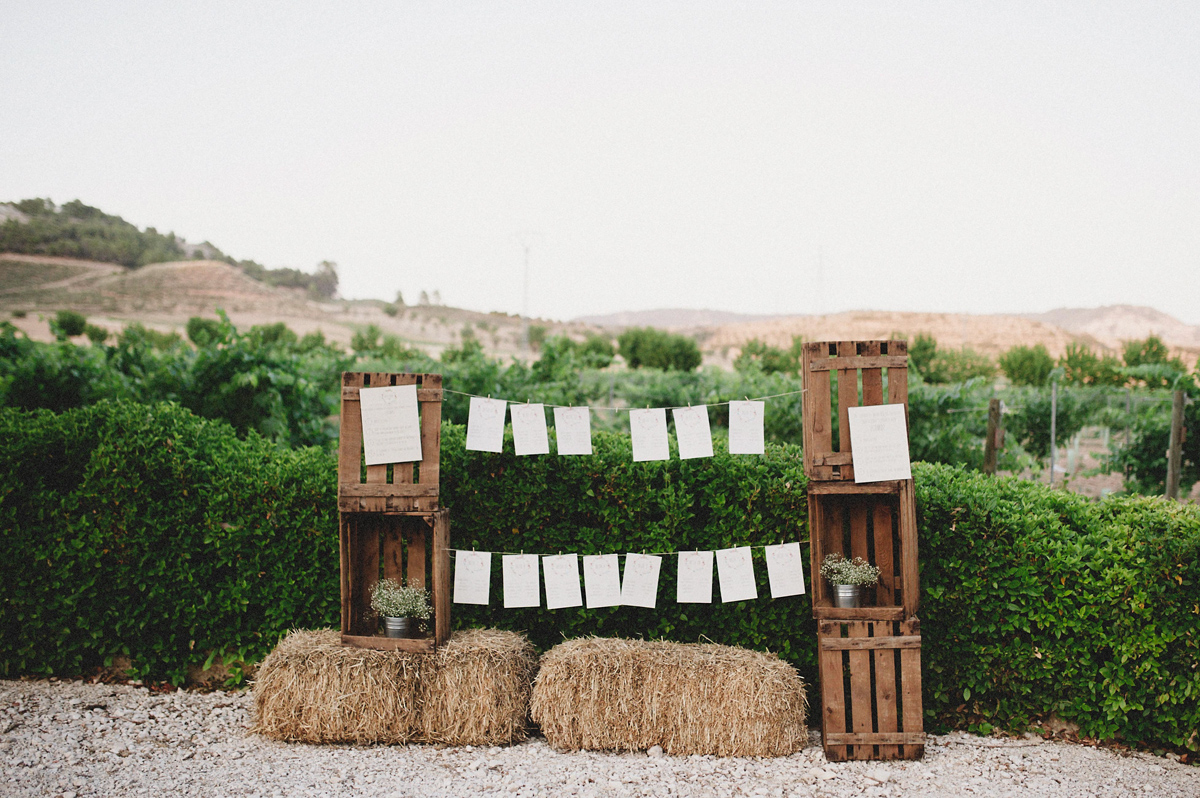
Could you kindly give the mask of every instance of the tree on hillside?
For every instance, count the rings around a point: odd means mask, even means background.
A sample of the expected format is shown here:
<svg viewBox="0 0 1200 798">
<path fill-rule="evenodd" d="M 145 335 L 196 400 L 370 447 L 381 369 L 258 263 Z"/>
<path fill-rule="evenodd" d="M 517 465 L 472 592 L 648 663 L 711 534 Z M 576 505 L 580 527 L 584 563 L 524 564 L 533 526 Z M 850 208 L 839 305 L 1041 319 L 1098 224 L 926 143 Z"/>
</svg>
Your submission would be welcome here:
<svg viewBox="0 0 1200 798">
<path fill-rule="evenodd" d="M 1004 373 L 1014 385 L 1040 386 L 1045 384 L 1055 364 L 1053 359 L 1043 344 L 1039 343 L 1032 347 L 1020 345 L 1011 348 L 999 358 L 999 364 Z"/>
<path fill-rule="evenodd" d="M 639 328 L 635 327 L 623 331 L 618 339 L 619 351 L 631 370 L 643 367 L 690 372 L 700 365 L 702 358 L 695 340 L 682 335 L 674 334 L 651 327 Z"/>
</svg>

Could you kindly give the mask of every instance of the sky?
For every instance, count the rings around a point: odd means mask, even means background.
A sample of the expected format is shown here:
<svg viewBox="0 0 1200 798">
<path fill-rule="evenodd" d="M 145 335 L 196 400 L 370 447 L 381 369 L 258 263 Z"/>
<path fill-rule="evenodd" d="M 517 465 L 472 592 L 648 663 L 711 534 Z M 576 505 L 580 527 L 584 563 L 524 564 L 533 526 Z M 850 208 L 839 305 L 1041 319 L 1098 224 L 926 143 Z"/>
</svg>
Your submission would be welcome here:
<svg viewBox="0 0 1200 798">
<path fill-rule="evenodd" d="M 137 224 L 213 243 L 235 257 L 310 271 L 323 259 L 337 262 L 343 297 L 416 300 L 421 291 L 438 291 L 445 305 L 561 319 L 630 310 L 684 308 L 775 314 L 828 313 L 856 309 L 1005 314 L 1118 304 L 1146 305 L 1200 325 L 1200 2 L 642 2 L 108 3 L 5 0 L 0 28 L 0 202 L 33 197 L 83 201 Z"/>
</svg>

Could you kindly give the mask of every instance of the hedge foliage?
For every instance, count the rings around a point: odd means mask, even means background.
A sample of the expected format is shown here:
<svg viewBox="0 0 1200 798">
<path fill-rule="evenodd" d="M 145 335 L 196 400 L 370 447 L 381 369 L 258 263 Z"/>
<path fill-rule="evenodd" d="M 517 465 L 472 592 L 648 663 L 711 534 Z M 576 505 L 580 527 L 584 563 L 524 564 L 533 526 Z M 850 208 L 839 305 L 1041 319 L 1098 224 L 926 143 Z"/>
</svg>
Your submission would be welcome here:
<svg viewBox="0 0 1200 798">
<path fill-rule="evenodd" d="M 196 417 L 176 406 L 103 402 L 67 412 L 0 410 L 0 486 L 1 674 L 76 674 L 124 653 L 142 675 L 179 681 L 214 650 L 249 662 L 261 658 L 289 628 L 338 623 L 335 458 L 321 449 L 284 450 L 254 434 L 241 440 L 229 425 Z M 1018 727 L 1052 712 L 1079 723 L 1085 735 L 1200 748 L 1200 510 L 1155 499 L 1123 498 L 1096 503 L 1036 484 L 918 463 L 914 465 L 920 529 L 924 682 L 928 729 Z M 447 423 L 443 429 L 442 496 L 452 511 L 452 546 L 500 552 L 659 552 L 772 543 L 804 537 L 807 510 L 798 448 L 772 444 L 762 458 L 718 454 L 707 460 L 632 463 L 627 437 L 597 431 L 593 457 L 525 457 L 464 451 L 464 428 Z M 814 679 L 815 633 L 806 596 L 771 600 L 760 550 L 754 552 L 760 599 L 736 604 L 682 605 L 674 603 L 674 561 L 664 561 L 657 609 L 503 610 L 498 556 L 495 560 L 490 607 L 454 606 L 455 626 L 483 624 L 526 631 L 542 647 L 581 633 L 711 640 L 778 652 Z"/>
</svg>

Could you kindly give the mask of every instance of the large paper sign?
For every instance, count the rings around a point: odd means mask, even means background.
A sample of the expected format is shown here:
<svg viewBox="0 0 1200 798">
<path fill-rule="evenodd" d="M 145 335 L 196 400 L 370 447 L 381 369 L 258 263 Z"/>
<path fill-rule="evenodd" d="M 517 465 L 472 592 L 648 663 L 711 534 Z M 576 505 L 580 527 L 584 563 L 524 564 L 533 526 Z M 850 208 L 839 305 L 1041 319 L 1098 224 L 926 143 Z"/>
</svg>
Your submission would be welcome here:
<svg viewBox="0 0 1200 798">
<path fill-rule="evenodd" d="M 616 554 L 583 556 L 585 589 L 588 609 L 613 606 L 619 606 L 621 602 L 621 588 L 618 558 Z"/>
<path fill-rule="evenodd" d="M 862 483 L 912 478 L 904 404 L 886 404 L 848 408 L 855 483 Z"/>
<path fill-rule="evenodd" d="M 678 558 L 677 603 L 712 603 L 713 566 L 713 551 L 680 551 Z"/>
<path fill-rule="evenodd" d="M 422 456 L 418 410 L 417 385 L 404 385 L 360 388 L 359 394 L 365 461 L 367 465 L 420 461 Z"/>
<path fill-rule="evenodd" d="M 543 405 L 538 403 L 535 404 L 509 404 L 511 416 L 515 455 L 536 455 L 549 453 L 548 435 Z"/>
<path fill-rule="evenodd" d="M 589 455 L 593 453 L 591 437 L 589 407 L 554 407 L 554 418 L 558 455 Z"/>
<path fill-rule="evenodd" d="M 497 400 L 481 397 L 472 397 L 470 403 L 465 449 L 470 450 L 501 453 L 503 446 L 504 424 L 505 411 L 507 403 L 503 400 Z"/>
<path fill-rule="evenodd" d="M 764 454 L 764 415 L 765 403 L 760 401 L 730 401 L 729 406 L 729 454 Z"/>
<path fill-rule="evenodd" d="M 722 602 L 730 602 L 757 599 L 757 591 L 751 557 L 751 547 L 745 547 L 717 550 L 716 557 Z"/>
<path fill-rule="evenodd" d="M 457 603 L 487 605 L 489 601 L 490 586 L 491 552 L 459 551 L 455 555 L 455 577 L 453 602 Z"/>
<path fill-rule="evenodd" d="M 551 610 L 582 605 L 582 601 L 579 577 L 578 555 L 573 554 L 549 555 L 543 557 L 543 573 L 545 584 L 547 608 Z"/>
<path fill-rule="evenodd" d="M 535 607 L 540 606 L 539 556 L 535 554 L 502 555 L 502 569 L 504 588 L 504 608 Z"/>
<path fill-rule="evenodd" d="M 706 406 L 673 408 L 673 414 L 680 459 L 713 457 L 713 449 L 707 407 Z"/>
<path fill-rule="evenodd" d="M 630 423 L 632 440 L 633 462 L 669 460 L 669 448 L 666 419 L 666 412 L 663 407 L 653 409 L 635 409 L 630 411 Z"/>
<path fill-rule="evenodd" d="M 782 544 L 765 546 L 765 553 L 771 594 L 773 599 L 806 593 L 799 541 Z"/>
<path fill-rule="evenodd" d="M 652 608 L 656 606 L 657 587 L 661 564 L 661 556 L 630 553 L 626 555 L 624 574 L 621 586 L 621 605 Z"/>
</svg>

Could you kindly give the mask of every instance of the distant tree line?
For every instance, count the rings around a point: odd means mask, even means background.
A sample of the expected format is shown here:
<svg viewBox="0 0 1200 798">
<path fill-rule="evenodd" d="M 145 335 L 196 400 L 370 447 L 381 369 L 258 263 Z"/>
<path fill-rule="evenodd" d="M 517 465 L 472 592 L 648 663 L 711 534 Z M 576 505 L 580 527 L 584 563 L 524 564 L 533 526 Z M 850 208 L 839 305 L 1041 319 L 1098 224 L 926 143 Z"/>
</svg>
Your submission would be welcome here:
<svg viewBox="0 0 1200 798">
<path fill-rule="evenodd" d="M 336 263 L 323 260 L 312 274 L 289 268 L 269 269 L 252 260 L 235 260 L 207 241 L 188 252 L 174 233 L 161 234 L 153 226 L 142 230 L 118 216 L 108 214 L 77 199 L 58 207 L 51 199 L 35 198 L 7 203 L 25 216 L 25 220 L 10 218 L 0 224 L 0 252 L 77 258 L 117 264 L 133 269 L 154 263 L 168 262 L 191 258 L 208 258 L 224 261 L 239 268 L 251 278 L 272 286 L 302 289 L 316 299 L 330 299 L 337 295 L 338 279 Z"/>
</svg>

